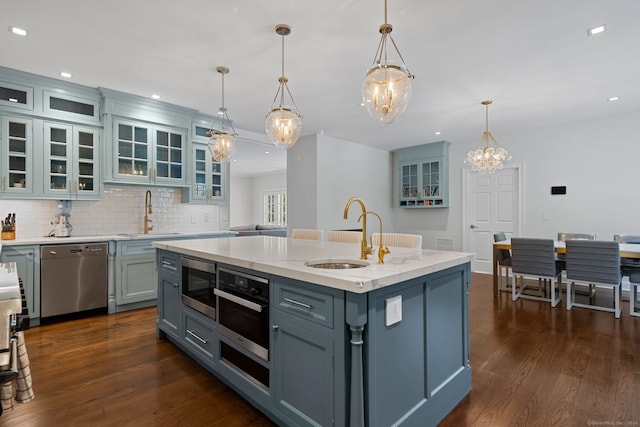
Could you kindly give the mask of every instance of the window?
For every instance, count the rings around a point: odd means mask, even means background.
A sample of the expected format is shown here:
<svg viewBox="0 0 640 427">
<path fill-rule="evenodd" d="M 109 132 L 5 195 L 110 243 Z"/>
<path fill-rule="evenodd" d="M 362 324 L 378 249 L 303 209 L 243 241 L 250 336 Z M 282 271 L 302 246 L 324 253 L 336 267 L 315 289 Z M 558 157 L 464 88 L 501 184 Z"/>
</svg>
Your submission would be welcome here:
<svg viewBox="0 0 640 427">
<path fill-rule="evenodd" d="M 263 224 L 268 225 L 272 225 L 287 226 L 287 214 L 286 191 L 282 190 L 271 190 L 263 193 Z"/>
</svg>

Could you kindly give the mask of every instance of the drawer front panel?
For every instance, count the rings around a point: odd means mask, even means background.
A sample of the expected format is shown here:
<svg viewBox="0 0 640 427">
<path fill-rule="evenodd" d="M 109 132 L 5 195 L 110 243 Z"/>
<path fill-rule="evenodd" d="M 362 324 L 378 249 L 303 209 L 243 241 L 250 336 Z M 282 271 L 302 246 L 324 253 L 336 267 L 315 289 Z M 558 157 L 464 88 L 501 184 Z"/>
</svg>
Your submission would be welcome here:
<svg viewBox="0 0 640 427">
<path fill-rule="evenodd" d="M 334 296 L 330 293 L 325 293 L 300 284 L 292 285 L 285 285 L 277 283 L 275 286 L 275 307 L 296 316 L 333 329 L 333 318 Z"/>
</svg>

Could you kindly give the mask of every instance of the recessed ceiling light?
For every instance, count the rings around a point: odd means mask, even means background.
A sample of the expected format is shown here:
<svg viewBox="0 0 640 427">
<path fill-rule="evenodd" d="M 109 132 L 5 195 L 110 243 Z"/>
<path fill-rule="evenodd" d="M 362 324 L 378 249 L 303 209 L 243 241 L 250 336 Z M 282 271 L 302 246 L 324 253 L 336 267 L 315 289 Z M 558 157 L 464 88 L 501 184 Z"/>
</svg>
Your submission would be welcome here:
<svg viewBox="0 0 640 427">
<path fill-rule="evenodd" d="M 151 98 L 156 100 L 160 99 L 160 96 L 156 94 L 152 94 L 151 97 Z"/>
<path fill-rule="evenodd" d="M 442 133 L 439 131 L 435 131 L 434 133 L 435 135 L 439 135 Z"/>
<path fill-rule="evenodd" d="M 270 154 L 270 152 L 268 151 L 263 152 L 266 154 Z"/>
<path fill-rule="evenodd" d="M 606 31 L 606 25 L 604 24 L 591 28 L 587 29 L 587 33 L 589 37 L 590 36 L 598 34 L 603 32 Z"/>
<path fill-rule="evenodd" d="M 67 72 L 60 72 L 60 76 L 66 78 L 71 78 L 72 76 L 72 74 Z"/>
<path fill-rule="evenodd" d="M 20 36 L 25 36 L 27 35 L 27 31 L 23 29 L 16 27 L 11 27 L 10 29 L 12 33 L 13 33 Z"/>
<path fill-rule="evenodd" d="M 608 98 L 608 101 L 618 101 L 620 98 L 617 96 L 612 97 Z"/>
</svg>

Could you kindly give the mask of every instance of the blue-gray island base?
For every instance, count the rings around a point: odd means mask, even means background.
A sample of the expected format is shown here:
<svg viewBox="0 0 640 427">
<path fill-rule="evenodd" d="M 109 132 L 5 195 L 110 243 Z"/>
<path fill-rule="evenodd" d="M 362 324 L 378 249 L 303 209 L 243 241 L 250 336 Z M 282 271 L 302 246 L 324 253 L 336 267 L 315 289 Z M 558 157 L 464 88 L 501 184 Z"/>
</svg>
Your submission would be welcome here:
<svg viewBox="0 0 640 427">
<path fill-rule="evenodd" d="M 278 237 L 257 236 L 241 238 L 223 238 L 209 244 L 193 241 L 160 242 L 156 244 L 158 271 L 158 336 L 170 340 L 280 425 L 331 426 L 436 426 L 471 389 L 471 369 L 469 362 L 468 291 L 472 254 L 391 248 L 396 257 L 387 267 L 371 264 L 351 292 L 339 283 L 341 273 L 346 282 L 353 281 L 356 273 L 316 272 L 307 273 L 298 264 L 306 259 L 354 256 L 359 245 L 328 242 L 298 241 Z M 243 350 L 227 337 L 224 326 L 219 324 L 220 306 L 215 320 L 181 303 L 182 281 L 181 269 L 182 255 L 212 262 L 218 267 L 269 280 L 269 360 L 247 355 L 266 370 L 267 381 L 257 381 L 224 356 L 225 348 Z M 402 276 L 402 281 L 382 284 L 382 276 Z M 434 265 L 431 273 L 423 274 L 428 263 Z M 253 245 L 246 244 L 245 239 L 254 239 Z M 279 255 L 272 254 L 275 247 L 279 248 Z M 299 280 L 303 273 L 308 280 Z"/>
</svg>

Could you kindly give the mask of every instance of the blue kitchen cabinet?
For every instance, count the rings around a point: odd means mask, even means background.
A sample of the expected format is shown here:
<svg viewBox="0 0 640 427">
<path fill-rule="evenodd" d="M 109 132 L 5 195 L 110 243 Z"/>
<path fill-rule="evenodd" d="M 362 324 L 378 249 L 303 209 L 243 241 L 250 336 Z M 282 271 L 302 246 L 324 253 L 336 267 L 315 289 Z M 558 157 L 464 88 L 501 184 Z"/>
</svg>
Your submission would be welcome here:
<svg viewBox="0 0 640 427">
<path fill-rule="evenodd" d="M 444 208 L 449 207 L 449 148 L 451 141 L 440 141 L 432 143 L 398 149 L 394 151 L 394 155 L 399 173 L 398 178 L 399 185 L 398 198 L 398 205 L 403 208 Z"/>
<path fill-rule="evenodd" d="M 183 189 L 182 201 L 190 203 L 222 203 L 227 200 L 228 180 L 228 165 L 224 165 L 214 161 L 206 143 L 199 143 L 194 141 L 192 144 L 192 156 L 190 176 L 192 181 L 191 186 Z"/>
<path fill-rule="evenodd" d="M 129 120 L 113 119 L 113 138 L 112 179 L 117 182 L 152 185 L 182 186 L 186 185 L 185 162 L 186 132 L 182 129 Z"/>
<path fill-rule="evenodd" d="M 30 197 L 37 195 L 34 173 L 34 152 L 33 123 L 32 119 L 8 116 L 0 116 L 1 120 L 0 141 L 0 170 L 2 174 L 2 185 L 0 189 L 0 195 L 13 198 Z"/>
<path fill-rule="evenodd" d="M 100 129 L 52 122 L 44 122 L 44 161 L 44 196 L 60 200 L 69 199 L 99 199 L 102 195 L 102 184 L 100 180 L 100 164 L 99 139 Z"/>
<path fill-rule="evenodd" d="M 217 362 L 219 345 L 216 321 L 186 306 L 183 306 L 182 313 L 182 334 L 181 339 L 188 351 L 205 366 L 210 369 L 215 369 Z"/>
<path fill-rule="evenodd" d="M 126 240 L 118 241 L 116 247 L 116 286 L 115 293 L 116 311 L 121 311 L 125 309 L 154 305 L 157 297 L 156 258 L 155 249 L 151 245 L 153 239 L 146 239 Z M 135 307 L 127 306 L 135 303 Z"/>
<path fill-rule="evenodd" d="M 13 246 L 3 245 L 0 258 L 1 262 L 15 262 L 19 279 L 22 279 L 29 316 L 32 325 L 39 323 L 40 313 L 40 250 L 39 245 L 21 245 Z"/>
<path fill-rule="evenodd" d="M 160 250 L 158 250 L 156 256 L 158 280 L 158 324 L 159 330 L 166 334 L 170 334 L 176 340 L 180 339 L 182 329 L 181 276 L 181 258 L 175 254 Z"/>
</svg>

